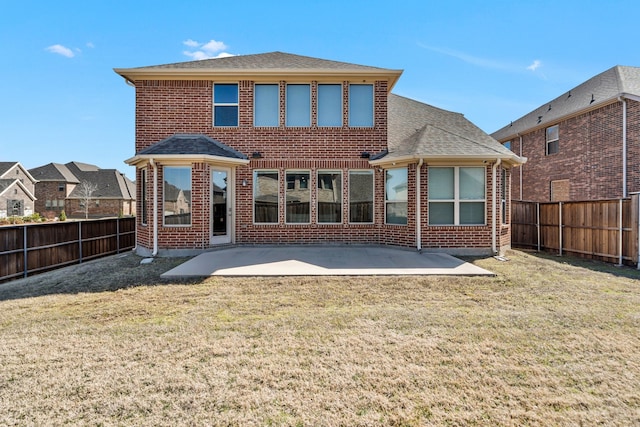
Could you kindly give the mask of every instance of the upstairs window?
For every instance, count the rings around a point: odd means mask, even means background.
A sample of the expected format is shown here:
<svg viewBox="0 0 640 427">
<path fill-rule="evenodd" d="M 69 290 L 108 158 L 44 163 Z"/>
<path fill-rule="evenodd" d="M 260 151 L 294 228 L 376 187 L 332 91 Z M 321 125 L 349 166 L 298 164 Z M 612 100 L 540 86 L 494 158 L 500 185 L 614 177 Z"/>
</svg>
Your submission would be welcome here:
<svg viewBox="0 0 640 427">
<path fill-rule="evenodd" d="M 275 127 L 279 126 L 279 84 L 256 84 L 254 88 L 254 126 L 259 127 Z"/>
<path fill-rule="evenodd" d="M 349 87 L 349 127 L 373 127 L 374 121 L 373 85 L 369 84 L 351 84 Z"/>
<path fill-rule="evenodd" d="M 511 141 L 507 141 L 503 143 L 504 147 L 510 150 L 511 150 Z"/>
<path fill-rule="evenodd" d="M 318 127 L 342 127 L 342 85 L 338 84 L 318 84 Z"/>
<path fill-rule="evenodd" d="M 214 122 L 214 126 L 225 127 L 238 127 L 238 84 L 214 84 L 213 108 Z"/>
<path fill-rule="evenodd" d="M 559 152 L 559 126 L 555 125 L 547 128 L 546 131 L 546 155 L 555 154 Z"/>
<path fill-rule="evenodd" d="M 309 84 L 288 84 L 286 87 L 286 127 L 310 127 L 311 121 L 311 92 Z"/>
</svg>

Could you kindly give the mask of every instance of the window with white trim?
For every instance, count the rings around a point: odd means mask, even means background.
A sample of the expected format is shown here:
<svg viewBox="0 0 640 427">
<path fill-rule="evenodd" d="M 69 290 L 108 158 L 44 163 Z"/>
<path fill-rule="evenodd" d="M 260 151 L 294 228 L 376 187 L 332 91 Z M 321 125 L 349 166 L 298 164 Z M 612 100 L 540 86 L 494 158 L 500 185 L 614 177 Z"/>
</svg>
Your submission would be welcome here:
<svg viewBox="0 0 640 427">
<path fill-rule="evenodd" d="M 285 171 L 286 187 L 285 195 L 286 201 L 286 208 L 285 219 L 286 223 L 310 223 L 310 202 L 311 198 L 310 171 Z"/>
<path fill-rule="evenodd" d="M 342 223 L 342 171 L 327 171 L 321 170 L 317 172 L 317 192 L 316 196 L 317 202 L 317 223 Z"/>
<path fill-rule="evenodd" d="M 428 167 L 428 217 L 430 225 L 485 225 L 486 200 L 485 167 Z"/>
<path fill-rule="evenodd" d="M 141 173 L 141 223 L 146 225 L 148 220 L 147 215 L 147 203 L 148 205 L 147 196 L 147 170 L 142 168 Z"/>
<path fill-rule="evenodd" d="M 408 171 L 406 167 L 404 168 L 385 169 L 385 224 L 391 224 L 407 225 L 407 215 L 408 175 Z"/>
<path fill-rule="evenodd" d="M 266 223 L 271 224 L 278 223 L 279 201 L 279 172 L 276 170 L 254 170 L 253 176 L 254 186 L 254 224 Z"/>
<path fill-rule="evenodd" d="M 287 84 L 286 89 L 286 127 L 309 127 L 311 123 L 311 89 L 309 84 Z"/>
<path fill-rule="evenodd" d="M 238 83 L 216 83 L 213 87 L 213 116 L 214 126 L 219 127 L 238 127 Z"/>
<path fill-rule="evenodd" d="M 318 127 L 341 127 L 343 119 L 342 114 L 342 84 L 318 84 L 318 93 L 317 108 L 318 112 L 317 123 Z"/>
<path fill-rule="evenodd" d="M 175 166 L 165 166 L 163 169 L 164 182 L 163 195 L 164 200 L 163 207 L 164 226 L 186 226 L 191 225 L 191 167 Z"/>
<path fill-rule="evenodd" d="M 559 152 L 559 125 L 555 125 L 547 128 L 546 131 L 546 155 L 555 154 Z"/>
<path fill-rule="evenodd" d="M 349 84 L 349 99 L 348 103 L 349 121 L 349 127 L 373 127 L 374 123 L 374 92 L 372 84 Z"/>
<path fill-rule="evenodd" d="M 349 192 L 349 223 L 373 223 L 374 219 L 374 174 L 373 170 L 350 170 L 348 186 Z"/>
<path fill-rule="evenodd" d="M 254 127 L 275 127 L 279 126 L 279 84 L 255 84 L 254 89 Z"/>
</svg>

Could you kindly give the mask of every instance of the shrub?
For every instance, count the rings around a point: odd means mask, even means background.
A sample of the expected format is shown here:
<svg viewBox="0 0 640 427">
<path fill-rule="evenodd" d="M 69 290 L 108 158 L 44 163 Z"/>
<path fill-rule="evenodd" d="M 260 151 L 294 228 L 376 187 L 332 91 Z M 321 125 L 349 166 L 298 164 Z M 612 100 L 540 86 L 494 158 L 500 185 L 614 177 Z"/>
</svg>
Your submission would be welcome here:
<svg viewBox="0 0 640 427">
<path fill-rule="evenodd" d="M 63 209 L 60 213 L 59 218 L 60 221 L 66 221 L 67 217 L 66 218 L 66 214 L 64 210 Z"/>
</svg>

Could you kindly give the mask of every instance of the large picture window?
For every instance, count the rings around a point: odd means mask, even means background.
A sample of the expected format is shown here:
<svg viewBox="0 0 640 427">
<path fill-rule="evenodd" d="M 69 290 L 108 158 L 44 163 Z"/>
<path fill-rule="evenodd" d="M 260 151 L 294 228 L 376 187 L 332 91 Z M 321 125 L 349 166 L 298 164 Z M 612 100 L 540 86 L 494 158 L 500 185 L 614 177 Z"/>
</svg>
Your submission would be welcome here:
<svg viewBox="0 0 640 427">
<path fill-rule="evenodd" d="M 309 84 L 290 84 L 286 86 L 286 127 L 309 127 L 311 120 L 311 93 Z"/>
<path fill-rule="evenodd" d="M 338 84 L 318 84 L 318 127 L 342 127 L 342 85 Z"/>
<path fill-rule="evenodd" d="M 374 123 L 373 85 L 369 84 L 351 84 L 349 87 L 349 127 L 373 127 Z"/>
<path fill-rule="evenodd" d="M 429 225 L 485 225 L 485 167 L 429 167 L 428 172 L 429 214 Z"/>
<path fill-rule="evenodd" d="M 254 126 L 259 127 L 275 127 L 279 126 L 279 84 L 256 84 L 254 88 Z"/>
<path fill-rule="evenodd" d="M 388 224 L 398 224 L 407 225 L 407 204 L 408 182 L 408 175 L 407 168 L 397 168 L 385 170 L 385 222 Z"/>
<path fill-rule="evenodd" d="M 373 223 L 374 213 L 374 177 L 372 169 L 363 171 L 349 171 L 349 181 L 348 185 L 349 191 L 349 219 L 350 223 Z"/>
<path fill-rule="evenodd" d="M 342 223 L 342 173 L 339 171 L 318 171 L 317 176 L 317 207 L 318 223 Z"/>
<path fill-rule="evenodd" d="M 163 212 L 165 226 L 178 226 L 191 225 L 191 167 L 170 167 L 168 166 L 163 168 L 164 180 L 164 189 L 163 193 L 164 197 Z"/>
<path fill-rule="evenodd" d="M 310 172 L 304 171 L 286 171 L 286 223 L 310 223 L 310 197 L 311 193 L 310 182 Z"/>
<path fill-rule="evenodd" d="M 278 171 L 255 171 L 254 172 L 254 223 L 278 223 L 279 199 L 279 175 Z"/>
<path fill-rule="evenodd" d="M 235 84 L 215 84 L 213 89 L 214 93 L 213 99 L 214 101 L 214 126 L 227 127 L 238 127 L 238 83 Z"/>
</svg>

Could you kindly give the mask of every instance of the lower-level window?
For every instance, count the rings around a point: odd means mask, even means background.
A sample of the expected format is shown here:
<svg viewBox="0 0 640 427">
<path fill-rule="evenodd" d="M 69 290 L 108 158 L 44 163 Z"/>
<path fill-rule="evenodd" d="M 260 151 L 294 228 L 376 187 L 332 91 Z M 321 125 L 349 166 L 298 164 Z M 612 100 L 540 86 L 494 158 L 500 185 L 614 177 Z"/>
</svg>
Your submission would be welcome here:
<svg viewBox="0 0 640 427">
<path fill-rule="evenodd" d="M 256 170 L 254 173 L 254 223 L 278 223 L 279 199 L 279 175 L 278 171 L 270 170 L 264 170 L 260 171 Z"/>
<path fill-rule="evenodd" d="M 407 205 L 408 179 L 407 168 L 394 168 L 385 171 L 385 222 L 388 224 L 394 224 L 407 225 Z"/>
<path fill-rule="evenodd" d="M 429 202 L 428 215 L 430 225 L 485 225 L 485 205 L 486 201 L 485 192 L 485 167 L 428 167 L 428 198 Z"/>
<path fill-rule="evenodd" d="M 311 188 L 309 184 L 310 178 L 310 172 L 306 171 L 286 171 L 286 223 L 310 223 L 310 200 Z"/>
<path fill-rule="evenodd" d="M 164 206 L 163 213 L 165 226 L 182 226 L 191 224 L 191 167 L 170 167 L 168 166 L 163 168 L 164 180 Z"/>
<path fill-rule="evenodd" d="M 317 209 L 318 223 L 342 223 L 342 173 L 339 171 L 318 171 L 317 176 Z"/>
<path fill-rule="evenodd" d="M 360 171 L 349 171 L 349 223 L 373 223 L 374 211 L 373 212 L 374 200 L 374 179 L 373 170 L 364 170 Z"/>
</svg>

